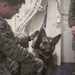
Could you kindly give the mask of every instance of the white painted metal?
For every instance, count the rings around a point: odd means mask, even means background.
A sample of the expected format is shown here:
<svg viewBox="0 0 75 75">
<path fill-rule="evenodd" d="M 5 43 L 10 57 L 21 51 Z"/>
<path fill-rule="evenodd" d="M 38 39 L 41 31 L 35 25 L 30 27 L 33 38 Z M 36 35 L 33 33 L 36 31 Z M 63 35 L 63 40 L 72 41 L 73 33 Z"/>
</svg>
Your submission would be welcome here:
<svg viewBox="0 0 75 75">
<path fill-rule="evenodd" d="M 20 8 L 20 13 L 17 15 L 16 20 L 16 32 L 20 32 L 19 33 L 24 31 L 25 29 L 25 27 L 32 17 L 36 14 L 39 9 L 43 9 L 42 8 L 41 4 L 42 0 L 26 0 L 26 4 L 22 6 L 21 10 Z M 19 18 L 19 19 L 18 20 L 18 18 Z"/>
</svg>

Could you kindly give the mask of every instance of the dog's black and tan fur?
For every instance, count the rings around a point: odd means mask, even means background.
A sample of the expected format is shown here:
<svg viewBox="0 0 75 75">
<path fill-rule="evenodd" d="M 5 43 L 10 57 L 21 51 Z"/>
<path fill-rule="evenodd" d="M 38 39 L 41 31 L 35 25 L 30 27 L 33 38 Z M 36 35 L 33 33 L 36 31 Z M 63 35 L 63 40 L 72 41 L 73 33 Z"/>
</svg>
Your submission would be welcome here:
<svg viewBox="0 0 75 75">
<path fill-rule="evenodd" d="M 43 60 L 44 64 L 44 68 L 43 73 L 42 75 L 50 75 L 51 73 L 52 68 L 55 66 L 56 58 L 57 57 L 56 54 L 54 54 L 55 47 L 59 40 L 61 36 L 61 34 L 58 35 L 52 38 L 48 37 L 45 32 L 45 31 L 44 29 L 40 36 L 41 41 L 39 45 L 38 49 L 34 49 L 33 52 L 34 56 L 39 58 Z"/>
</svg>

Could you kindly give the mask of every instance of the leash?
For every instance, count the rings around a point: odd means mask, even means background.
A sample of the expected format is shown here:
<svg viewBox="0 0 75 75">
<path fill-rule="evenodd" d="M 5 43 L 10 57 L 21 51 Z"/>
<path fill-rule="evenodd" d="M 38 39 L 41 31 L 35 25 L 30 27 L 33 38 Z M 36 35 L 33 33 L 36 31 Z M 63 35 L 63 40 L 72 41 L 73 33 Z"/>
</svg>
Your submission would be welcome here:
<svg viewBox="0 0 75 75">
<path fill-rule="evenodd" d="M 47 8 L 48 8 L 48 2 L 46 2 L 46 12 L 45 12 L 45 18 L 44 18 L 44 21 L 40 29 L 38 34 L 35 39 L 33 41 L 31 46 L 33 49 L 38 49 L 39 48 L 38 46 L 39 46 L 41 40 L 41 36 L 40 35 L 41 35 L 41 33 L 44 31 L 45 32 L 45 30 L 43 29 L 46 28 L 46 19 L 47 19 Z M 44 27 L 44 28 L 43 27 Z"/>
</svg>

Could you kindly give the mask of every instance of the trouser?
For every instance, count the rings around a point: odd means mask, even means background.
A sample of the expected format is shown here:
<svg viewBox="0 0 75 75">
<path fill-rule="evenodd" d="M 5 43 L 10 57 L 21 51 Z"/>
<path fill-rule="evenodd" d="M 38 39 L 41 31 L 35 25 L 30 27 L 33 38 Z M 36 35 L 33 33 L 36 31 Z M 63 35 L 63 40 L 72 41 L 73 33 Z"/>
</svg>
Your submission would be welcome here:
<svg viewBox="0 0 75 75">
<path fill-rule="evenodd" d="M 37 58 L 33 58 L 33 60 L 28 63 L 21 64 L 21 75 L 42 75 L 42 72 L 44 64 L 42 60 Z M 9 62 L 5 64 L 8 65 L 9 69 L 13 75 L 17 75 L 16 74 L 18 71 L 18 65 L 19 67 L 18 63 L 14 62 L 13 61 L 13 65 L 12 63 L 8 64 L 10 61 L 6 61 Z M 16 63 L 16 64 L 15 65 L 15 63 Z M 9 66 L 10 66 L 10 67 L 9 68 Z"/>
<path fill-rule="evenodd" d="M 34 61 L 30 63 L 24 64 L 21 65 L 21 75 L 42 75 L 43 65 L 44 65 L 42 61 L 43 60 L 41 60 L 37 58 L 36 57 Z"/>
<path fill-rule="evenodd" d="M 6 67 L 4 63 L 5 62 L 1 62 L 0 60 L 0 75 L 11 75 L 11 74 L 7 68 Z"/>
</svg>

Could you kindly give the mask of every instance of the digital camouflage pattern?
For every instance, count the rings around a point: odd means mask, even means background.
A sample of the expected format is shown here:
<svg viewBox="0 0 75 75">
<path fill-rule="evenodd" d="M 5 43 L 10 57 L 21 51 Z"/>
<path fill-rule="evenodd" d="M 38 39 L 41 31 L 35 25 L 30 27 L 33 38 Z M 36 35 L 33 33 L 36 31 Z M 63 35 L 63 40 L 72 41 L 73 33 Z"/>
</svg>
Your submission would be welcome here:
<svg viewBox="0 0 75 75">
<path fill-rule="evenodd" d="M 69 27 L 75 26 L 75 0 L 71 0 L 69 8 L 69 16 L 68 23 Z M 72 48 L 75 52 L 75 36 L 73 36 L 72 44 Z"/>
<path fill-rule="evenodd" d="M 71 0 L 69 8 L 69 16 L 68 23 L 69 27 L 71 27 L 75 25 L 75 0 Z"/>
<path fill-rule="evenodd" d="M 69 16 L 68 23 L 69 27 L 75 26 L 75 0 L 71 0 L 70 2 L 69 11 Z M 75 36 L 73 36 L 72 43 L 72 48 L 75 52 Z M 72 75 L 75 75 L 75 69 L 72 73 Z"/>
<path fill-rule="evenodd" d="M 29 72 L 32 74 L 25 74 L 28 75 L 40 75 L 40 74 L 42 71 L 43 66 L 43 62 L 39 59 L 38 58 L 34 58 L 32 54 L 28 52 L 28 48 L 27 50 L 28 46 L 28 35 L 24 33 L 22 33 L 14 37 L 14 35 L 10 26 L 7 22 L 8 21 L 4 20 L 4 19 L 0 14 L 0 75 L 11 75 L 8 69 L 7 67 L 6 69 L 6 66 L 4 62 L 6 57 L 8 57 L 13 60 L 20 63 L 25 64 L 29 69 L 30 65 L 30 64 L 34 64 L 31 66 L 32 72 Z M 25 68 L 26 70 L 27 72 L 27 68 Z"/>
<path fill-rule="evenodd" d="M 33 58 L 36 60 L 31 62 L 32 63 L 21 64 L 20 70 L 21 68 L 20 72 L 20 75 L 42 75 L 42 70 L 43 66 L 42 63 L 43 64 L 41 60 L 36 58 Z M 18 75 L 19 64 L 8 57 L 7 57 L 4 62 L 6 66 L 6 68 L 7 66 L 9 70 L 12 74 L 13 75 Z M 40 63 L 41 63 L 42 64 L 40 64 Z M 38 65 L 38 66 L 37 67 L 37 65 Z M 42 65 L 42 66 L 41 67 L 41 65 Z M 37 72 L 36 73 L 36 71 L 37 71 Z"/>
</svg>

